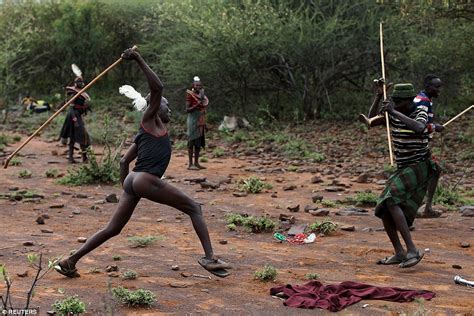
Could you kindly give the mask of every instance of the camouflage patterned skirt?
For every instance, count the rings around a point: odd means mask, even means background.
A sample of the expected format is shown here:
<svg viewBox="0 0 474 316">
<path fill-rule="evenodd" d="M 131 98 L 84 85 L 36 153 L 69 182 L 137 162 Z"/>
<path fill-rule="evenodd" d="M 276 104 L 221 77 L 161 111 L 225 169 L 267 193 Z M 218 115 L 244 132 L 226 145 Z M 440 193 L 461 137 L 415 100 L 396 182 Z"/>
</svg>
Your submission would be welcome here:
<svg viewBox="0 0 474 316">
<path fill-rule="evenodd" d="M 375 211 L 375 215 L 381 219 L 388 210 L 388 206 L 399 205 L 403 212 L 407 220 L 408 226 L 412 225 L 416 216 L 418 208 L 422 205 L 427 189 L 429 181 L 439 173 L 439 166 L 429 158 L 416 164 L 404 167 L 398 170 L 389 178 L 383 191 L 377 201 Z"/>
</svg>

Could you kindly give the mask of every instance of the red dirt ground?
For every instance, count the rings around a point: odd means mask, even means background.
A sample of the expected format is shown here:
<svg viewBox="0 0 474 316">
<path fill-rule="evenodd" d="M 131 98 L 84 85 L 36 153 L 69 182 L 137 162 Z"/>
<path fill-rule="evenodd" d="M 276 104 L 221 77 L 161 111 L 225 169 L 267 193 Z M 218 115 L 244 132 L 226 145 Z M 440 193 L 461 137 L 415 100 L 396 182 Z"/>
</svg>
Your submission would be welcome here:
<svg viewBox="0 0 474 316">
<path fill-rule="evenodd" d="M 382 227 L 381 221 L 373 215 L 371 207 L 368 216 L 334 216 L 340 206 L 331 209 L 330 218 L 342 226 L 355 225 L 355 232 L 338 230 L 334 235 L 318 238 L 314 244 L 298 245 L 276 242 L 269 233 L 253 234 L 240 230 L 232 233 L 226 229 L 225 215 L 230 212 L 257 215 L 267 214 L 277 222 L 280 213 L 294 215 L 299 223 L 309 224 L 321 219 L 303 211 L 305 205 L 312 205 L 311 197 L 315 192 L 327 199 L 338 200 L 354 195 L 356 191 L 370 189 L 377 193 L 383 188 L 373 176 L 368 184 L 356 183 L 357 174 L 364 170 L 379 170 L 387 158 L 369 150 L 363 152 L 349 149 L 344 152 L 335 152 L 324 163 L 301 166 L 300 172 L 264 173 L 264 168 L 286 168 L 289 163 L 270 153 L 262 153 L 209 159 L 206 169 L 191 174 L 186 168 L 186 158 L 183 151 L 175 151 L 166 175 L 169 181 L 202 203 L 216 254 L 234 265 L 231 277 L 207 279 L 181 276 L 181 272 L 204 275 L 210 275 L 196 263 L 202 251 L 188 218 L 172 208 L 141 200 L 130 222 L 119 235 L 84 258 L 78 265 L 82 277 L 70 280 L 52 271 L 37 286 L 32 306 L 39 306 L 41 316 L 51 309 L 51 303 L 68 295 L 78 295 L 87 305 L 87 315 L 107 314 L 108 307 L 117 315 L 194 314 L 308 315 L 329 313 L 321 310 L 294 309 L 283 306 L 282 301 L 269 296 L 269 289 L 278 284 L 303 284 L 305 273 L 318 273 L 323 283 L 334 283 L 351 280 L 375 285 L 430 290 L 437 293 L 433 301 L 404 303 L 377 301 L 363 301 L 347 308 L 343 313 L 379 315 L 424 312 L 432 314 L 459 314 L 472 315 L 474 309 L 473 290 L 453 283 L 453 278 L 457 273 L 474 280 L 474 248 L 461 248 L 460 242 L 474 243 L 474 219 L 460 216 L 460 212 L 446 212 L 440 219 L 417 219 L 412 234 L 416 244 L 422 249 L 430 248 L 421 264 L 403 271 L 396 266 L 374 265 L 375 260 L 390 254 L 392 250 L 386 233 L 377 229 Z M 34 191 L 46 197 L 37 203 L 0 201 L 0 263 L 5 264 L 13 280 L 13 299 L 22 303 L 35 271 L 27 265 L 26 254 L 33 252 L 43 253 L 47 258 L 65 254 L 81 245 L 77 237 L 88 237 L 106 224 L 117 204 L 100 202 L 110 193 L 121 194 L 120 186 L 98 186 L 66 187 L 45 176 L 45 171 L 54 168 L 64 172 L 70 167 L 63 156 L 52 156 L 52 150 L 62 153 L 66 148 L 36 138 L 22 150 L 22 166 L 13 166 L 1 171 L 0 193 L 7 193 L 13 186 Z M 128 288 L 147 288 L 157 295 L 157 303 L 149 309 L 132 309 L 114 303 L 108 291 L 109 286 L 123 285 Z M 273 190 L 241 198 L 233 196 L 236 180 L 251 175 L 261 176 L 273 185 Z M 146 248 L 130 248 L 127 237 L 138 235 L 164 236 L 165 240 L 156 242 Z M 213 183 L 232 178 L 232 184 L 221 184 L 219 189 L 209 191 L 182 179 L 201 175 Z M 267 264 L 273 265 L 279 272 L 277 281 L 265 283 L 253 279 L 254 272 Z M 130 268 L 140 274 L 136 281 L 107 276 L 105 266 L 117 263 L 120 273 Z M 346 191 L 338 193 L 326 192 L 324 188 L 336 178 L 348 186 Z M 24 169 L 32 170 L 33 176 L 29 179 L 19 179 L 18 172 Z M 472 189 L 472 168 L 463 182 L 465 188 Z M 49 215 L 44 226 L 35 222 L 37 216 L 45 213 Z M 292 204 L 301 204 L 299 213 L 289 213 L 286 207 Z M 312 184 L 310 180 L 314 175 L 323 177 L 324 183 Z M 170 283 L 184 283 L 187 288 L 172 288 Z M 284 191 L 283 187 L 290 184 L 298 186 L 295 190 Z M 346 140 L 340 140 L 335 149 L 344 147 Z M 49 208 L 53 204 L 65 204 L 61 209 Z M 172 271 L 170 266 L 178 264 L 181 271 Z M 77 193 L 86 194 L 87 198 L 74 198 Z M 113 262 L 113 255 L 120 255 L 122 260 Z M 22 246 L 25 241 L 35 242 L 33 246 Z M 18 277 L 24 270 L 29 272 L 28 277 Z M 325 147 L 325 152 L 330 156 L 332 147 Z M 49 229 L 54 233 L 42 233 L 40 229 Z M 453 269 L 454 264 L 462 266 L 462 270 Z M 229 242 L 224 245 L 219 243 L 223 238 Z M 98 267 L 99 273 L 87 272 Z M 355 138 L 363 136 L 356 130 Z M 6 148 L 11 151 L 18 143 Z M 0 293 L 5 291 L 2 283 Z"/>
</svg>

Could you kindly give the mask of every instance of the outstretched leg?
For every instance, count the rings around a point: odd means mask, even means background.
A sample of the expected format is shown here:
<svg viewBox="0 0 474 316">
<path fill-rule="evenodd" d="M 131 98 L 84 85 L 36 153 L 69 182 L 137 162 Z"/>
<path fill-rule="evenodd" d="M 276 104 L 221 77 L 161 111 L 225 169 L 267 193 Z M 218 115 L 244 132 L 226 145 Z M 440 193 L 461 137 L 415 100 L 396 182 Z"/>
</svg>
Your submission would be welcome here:
<svg viewBox="0 0 474 316">
<path fill-rule="evenodd" d="M 381 264 L 397 264 L 403 261 L 405 257 L 405 251 L 399 239 L 397 231 L 396 226 L 390 213 L 386 213 L 382 219 L 385 230 L 394 248 L 395 255 L 391 256 L 381 259 L 376 263 Z"/>
<path fill-rule="evenodd" d="M 433 200 L 441 173 L 439 169 L 438 167 L 436 173 L 429 181 L 427 189 L 427 198 L 425 207 L 423 215 L 423 217 L 428 218 L 434 218 L 438 217 L 442 214 L 438 212 L 437 212 L 432 209 L 432 204 Z"/>
<path fill-rule="evenodd" d="M 175 208 L 190 216 L 194 228 L 200 240 L 205 253 L 206 258 L 213 258 L 213 252 L 207 227 L 202 212 L 200 204 L 196 202 L 187 195 L 178 189 L 163 181 L 156 176 L 146 173 L 141 173 L 135 177 L 133 184 L 133 188 L 136 194 L 142 197 L 158 203 L 167 205 Z"/>
<path fill-rule="evenodd" d="M 72 140 L 69 144 L 68 149 L 68 162 L 71 163 L 75 163 L 76 161 L 74 159 L 74 143 Z"/>
<path fill-rule="evenodd" d="M 82 247 L 67 258 L 64 259 L 59 262 L 60 266 L 69 270 L 75 269 L 75 265 L 82 257 L 98 247 L 111 238 L 119 234 L 130 218 L 140 198 L 127 192 L 123 192 L 120 199 L 117 209 L 113 215 L 107 226 L 90 237 Z"/>
<path fill-rule="evenodd" d="M 188 160 L 189 158 L 188 169 L 190 169 L 193 165 L 193 147 L 195 146 L 188 144 Z"/>
</svg>

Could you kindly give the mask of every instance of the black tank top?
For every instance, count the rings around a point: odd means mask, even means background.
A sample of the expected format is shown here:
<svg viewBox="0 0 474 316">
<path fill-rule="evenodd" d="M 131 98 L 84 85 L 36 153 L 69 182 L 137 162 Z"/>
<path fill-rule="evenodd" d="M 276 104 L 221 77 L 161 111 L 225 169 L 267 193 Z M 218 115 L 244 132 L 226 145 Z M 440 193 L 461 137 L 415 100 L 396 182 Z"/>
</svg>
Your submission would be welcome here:
<svg viewBox="0 0 474 316">
<path fill-rule="evenodd" d="M 138 154 L 136 163 L 133 171 L 138 172 L 146 172 L 157 176 L 161 178 L 165 172 L 169 163 L 171 156 L 171 144 L 167 133 L 159 137 L 150 133 L 142 126 L 141 126 L 138 133 L 135 137 L 134 142 L 137 146 Z"/>
</svg>

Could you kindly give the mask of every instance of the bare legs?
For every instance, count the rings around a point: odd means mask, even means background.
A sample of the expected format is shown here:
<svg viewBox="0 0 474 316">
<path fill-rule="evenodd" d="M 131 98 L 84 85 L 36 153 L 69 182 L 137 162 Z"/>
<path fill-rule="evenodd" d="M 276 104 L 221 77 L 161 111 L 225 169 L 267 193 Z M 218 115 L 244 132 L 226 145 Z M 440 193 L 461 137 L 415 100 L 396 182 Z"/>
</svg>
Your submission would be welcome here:
<svg viewBox="0 0 474 316">
<path fill-rule="evenodd" d="M 199 164 L 199 160 L 200 152 L 201 148 L 199 146 L 191 145 L 188 148 L 188 157 L 189 161 L 188 168 L 190 170 L 194 170 L 205 169 L 205 167 L 204 167 Z M 194 164 L 193 161 L 193 157 L 194 159 Z"/>
<path fill-rule="evenodd" d="M 438 167 L 437 168 L 437 172 L 429 181 L 427 189 L 427 198 L 425 207 L 423 217 L 439 217 L 440 213 L 437 212 L 432 209 L 432 205 L 434 194 L 435 194 L 438 183 L 441 173 Z"/>
<path fill-rule="evenodd" d="M 141 197 L 146 198 L 157 203 L 169 205 L 177 209 L 190 216 L 194 228 L 200 240 L 205 253 L 206 258 L 213 259 L 213 252 L 211 243 L 207 228 L 201 209 L 200 205 L 178 189 L 164 182 L 156 176 L 146 173 L 132 173 L 127 176 L 124 182 L 124 191 L 119 202 L 117 209 L 113 215 L 107 226 L 90 237 L 84 245 L 72 255 L 60 262 L 61 265 L 71 269 L 75 267 L 80 258 L 92 251 L 111 238 L 119 234 L 123 228 L 128 222 L 133 212 Z"/>
</svg>

